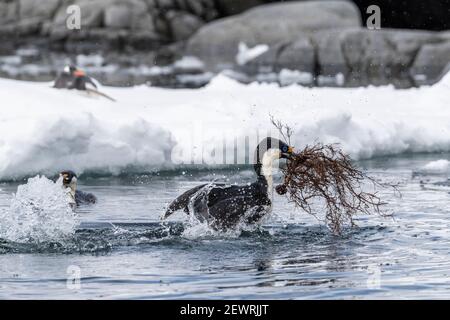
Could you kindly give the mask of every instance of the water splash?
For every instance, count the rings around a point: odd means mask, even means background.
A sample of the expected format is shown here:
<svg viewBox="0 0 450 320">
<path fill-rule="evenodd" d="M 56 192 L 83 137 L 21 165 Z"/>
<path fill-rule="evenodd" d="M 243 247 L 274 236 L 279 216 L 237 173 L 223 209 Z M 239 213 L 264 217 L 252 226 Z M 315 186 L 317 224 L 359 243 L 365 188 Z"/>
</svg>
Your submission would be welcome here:
<svg viewBox="0 0 450 320">
<path fill-rule="evenodd" d="M 67 196 L 62 187 L 62 181 L 54 182 L 43 176 L 36 176 L 36 177 L 28 179 L 27 184 L 18 186 L 17 193 L 13 196 L 9 209 L 0 209 L 0 238 L 10 241 L 22 243 L 34 242 L 35 243 L 59 240 L 74 234 L 78 223 L 76 215 L 71 208 L 67 200 Z"/>
<path fill-rule="evenodd" d="M 189 215 L 189 220 L 182 234 L 184 238 L 191 240 L 199 238 L 215 238 L 219 237 L 230 238 L 239 238 L 243 232 L 252 232 L 258 230 L 265 219 L 264 217 L 259 223 L 250 224 L 246 222 L 248 216 L 252 214 L 252 209 L 248 210 L 234 227 L 226 230 L 218 230 L 212 227 L 208 221 L 207 217 L 209 216 L 209 210 L 207 202 L 207 195 L 211 190 L 213 188 L 219 188 L 211 182 L 211 183 L 206 186 L 193 195 L 188 205 L 190 214 Z M 197 209 L 205 210 L 205 212 L 199 215 L 192 213 Z"/>
</svg>

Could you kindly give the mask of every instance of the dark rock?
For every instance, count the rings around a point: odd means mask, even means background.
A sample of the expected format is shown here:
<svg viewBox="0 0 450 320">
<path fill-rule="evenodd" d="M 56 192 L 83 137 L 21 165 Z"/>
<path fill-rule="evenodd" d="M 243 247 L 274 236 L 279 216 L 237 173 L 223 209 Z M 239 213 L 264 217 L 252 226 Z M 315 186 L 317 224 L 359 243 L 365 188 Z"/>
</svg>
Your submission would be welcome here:
<svg viewBox="0 0 450 320">
<path fill-rule="evenodd" d="M 188 11 L 187 8 L 188 8 L 185 0 L 174 0 L 174 4 L 176 9 L 180 11 Z"/>
<path fill-rule="evenodd" d="M 217 5 L 222 15 L 227 15 L 225 16 L 238 14 L 253 7 L 264 4 L 264 1 L 260 0 L 216 0 Z"/>
<path fill-rule="evenodd" d="M 155 15 L 153 18 L 155 29 L 162 39 L 164 39 L 168 42 L 171 38 L 171 31 L 169 23 L 165 18 L 161 16 Z"/>
<path fill-rule="evenodd" d="M 199 17 L 200 17 L 204 16 L 205 10 L 205 9 L 202 4 L 199 0 L 183 0 L 185 1 L 187 10 L 193 14 Z"/>
<path fill-rule="evenodd" d="M 350 27 L 357 27 L 361 25 L 361 19 L 360 14 L 356 7 L 347 1 L 315 1 L 313 2 L 297 2 L 265 5 L 251 9 L 240 15 L 218 20 L 208 24 L 200 29 L 188 42 L 187 49 L 187 54 L 197 56 L 203 60 L 209 65 L 213 65 L 219 62 L 228 63 L 233 63 L 237 50 L 238 43 L 242 41 L 251 46 L 262 44 L 272 45 L 282 42 L 293 42 L 299 37 L 299 32 L 308 33 L 313 33 L 320 30 Z"/>
<path fill-rule="evenodd" d="M 73 53 L 81 53 L 88 54 L 92 52 L 97 52 L 113 50 L 118 50 L 121 46 L 121 38 L 128 34 L 123 30 L 116 30 L 116 32 L 112 33 L 105 29 L 101 28 L 97 28 L 83 29 L 79 30 L 75 30 L 70 33 L 67 38 L 65 42 L 65 51 Z"/>
<path fill-rule="evenodd" d="M 141 0 L 129 0 L 126 2 L 121 2 L 105 8 L 104 19 L 104 23 L 105 27 L 116 28 L 122 28 L 136 30 L 146 30 L 154 34 L 155 29 L 152 16 L 147 11 L 147 4 Z"/>
<path fill-rule="evenodd" d="M 265 52 L 241 66 L 237 68 L 237 70 L 253 76 L 259 73 L 277 73 L 284 69 L 297 70 L 314 74 L 315 56 L 315 50 L 308 36 L 305 35 L 297 40 L 297 41 L 285 43 L 279 43 L 271 46 L 268 51 Z"/>
<path fill-rule="evenodd" d="M 41 0 L 37 1 L 33 0 L 19 0 L 19 15 L 20 19 L 28 18 L 32 18 L 51 19 L 58 8 L 61 2 L 60 0 Z"/>
<path fill-rule="evenodd" d="M 353 0 L 359 7 L 364 17 L 367 17 L 366 10 L 369 5 L 379 5 L 382 13 L 381 16 L 381 24 L 382 28 L 399 28 L 435 30 L 436 31 L 450 29 L 450 1 L 446 0 L 430 0 L 426 1 L 420 0 L 396 1 L 375 0 Z"/>
<path fill-rule="evenodd" d="M 104 18 L 104 23 L 105 27 L 110 28 L 131 28 L 132 18 L 131 8 L 125 4 L 115 4 L 105 9 Z"/>
<path fill-rule="evenodd" d="M 145 0 L 146 3 L 149 10 L 152 10 L 157 7 L 157 0 Z"/>
<path fill-rule="evenodd" d="M 304 72 L 308 72 L 315 75 L 315 49 L 308 37 L 304 37 L 298 40 L 283 47 L 278 56 L 276 63 L 279 71 L 283 69 L 298 70 Z"/>
<path fill-rule="evenodd" d="M 130 47 L 130 50 L 134 49 L 137 50 L 155 50 L 161 46 L 161 40 L 158 34 L 144 30 L 140 31 L 133 31 L 130 35 L 128 32 L 123 41 L 126 45 Z"/>
<path fill-rule="evenodd" d="M 205 23 L 201 19 L 196 16 L 186 12 L 178 11 L 169 11 L 166 16 L 166 17 L 169 22 L 171 30 L 172 38 L 175 41 L 186 40 L 200 28 Z"/>
<path fill-rule="evenodd" d="M 207 9 L 206 11 L 205 9 L 205 14 L 203 15 L 203 19 L 208 22 L 218 18 L 219 16 L 219 12 L 217 10 L 213 9 Z"/>
<path fill-rule="evenodd" d="M 326 77 L 341 74 L 346 77 L 349 71 L 342 48 L 341 34 L 346 30 L 341 30 L 331 30 L 321 31 L 315 34 L 310 38 L 316 50 L 316 67 L 315 74 L 324 76 Z"/>
<path fill-rule="evenodd" d="M 275 72 L 277 68 L 277 60 L 280 50 L 286 45 L 283 43 L 279 43 L 269 47 L 267 51 L 252 59 L 247 62 L 241 61 L 236 57 L 239 66 L 236 66 L 237 71 L 242 72 L 246 74 L 251 76 L 255 76 L 259 74 L 266 74 Z M 249 50 L 253 50 L 255 48 L 248 48 Z M 243 43 L 240 45 L 244 45 Z"/>
<path fill-rule="evenodd" d="M 145 12 L 133 12 L 132 14 L 132 18 L 131 29 L 134 30 L 138 30 L 147 31 L 147 32 L 152 34 L 156 34 L 156 31 L 154 22 L 153 18 L 149 13 Z"/>
<path fill-rule="evenodd" d="M 131 53 L 133 57 L 138 50 L 144 50 L 154 61 L 167 65 L 180 58 L 183 53 L 201 58 L 209 70 L 220 70 L 231 66 L 236 73 L 249 81 L 276 81 L 282 77 L 285 85 L 292 83 L 312 84 L 307 76 L 311 74 L 316 84 L 328 84 L 334 81 L 340 83 L 343 77 L 347 86 L 396 84 L 399 88 L 435 82 L 450 61 L 450 31 L 440 33 L 384 29 L 389 25 L 401 26 L 410 20 L 410 26 L 441 28 L 449 24 L 447 5 L 427 4 L 415 0 L 411 0 L 415 9 L 420 8 L 421 16 L 410 16 L 411 9 L 399 1 L 380 6 L 383 12 L 393 12 L 388 15 L 382 14 L 382 30 L 368 30 L 361 27 L 361 14 L 348 0 L 300 1 L 262 5 L 273 0 L 31 0 L 0 0 L 0 51 L 7 54 L 19 47 L 30 44 L 63 51 L 67 54 L 90 53 L 94 51 Z M 67 15 L 66 10 L 69 4 L 79 4 L 82 14 L 82 30 L 68 30 L 66 26 Z M 238 66 L 237 62 L 238 46 L 241 41 L 249 48 L 268 46 L 268 50 Z M 174 64 L 170 82 L 196 81 L 206 72 L 199 70 L 178 71 Z M 367 4 L 378 4 L 372 0 L 354 0 L 360 7 L 365 19 Z M 205 24 L 206 22 L 231 14 L 237 15 Z M 430 7 L 439 8 L 438 12 L 430 13 Z M 256 5 L 260 6 L 238 14 Z"/>
<path fill-rule="evenodd" d="M 53 23 L 50 21 L 45 20 L 41 25 L 40 34 L 41 37 L 48 38 L 50 35 L 52 28 Z"/>
<path fill-rule="evenodd" d="M 163 9 L 174 9 L 176 7 L 175 2 L 175 0 L 157 0 L 157 7 Z"/>
<path fill-rule="evenodd" d="M 51 19 L 54 13 L 60 4 L 60 0 L 45 0 L 41 1 L 25 0 L 20 0 L 20 1 L 0 3 L 0 24 L 8 23 L 12 27 L 15 34 L 21 36 L 40 33 L 40 28 L 44 21 Z"/>
<path fill-rule="evenodd" d="M 15 33 L 18 35 L 26 35 L 35 34 L 39 33 L 42 23 L 42 20 L 38 17 L 31 17 L 29 18 L 25 18 L 18 20 L 20 21 L 15 24 Z"/>
<path fill-rule="evenodd" d="M 440 43 L 432 44 L 426 44 L 422 46 L 413 64 L 411 69 L 411 73 L 416 81 L 416 85 L 428 84 L 432 83 L 438 80 L 442 73 L 450 63 L 450 41 Z"/>
<path fill-rule="evenodd" d="M 204 7 L 204 10 L 203 19 L 208 22 L 221 16 L 218 10 L 217 3 L 214 1 L 206 0 L 202 0 L 202 3 Z"/>
<path fill-rule="evenodd" d="M 0 2 L 0 26 L 8 24 L 12 22 L 16 22 L 18 20 L 19 16 L 19 10 L 18 1 L 13 1 L 15 2 Z"/>
<path fill-rule="evenodd" d="M 339 35 L 346 63 L 350 73 L 347 84 L 356 86 L 369 84 L 382 85 L 394 82 L 395 85 L 402 87 L 413 85 L 409 70 L 410 67 L 414 61 L 416 55 L 423 44 L 435 42 L 439 39 L 439 34 L 434 32 L 395 30 L 375 30 L 361 29 L 359 30 L 350 30 L 343 32 Z"/>
<path fill-rule="evenodd" d="M 94 1 L 84 0 L 78 0 L 73 3 L 80 7 L 81 13 L 81 28 L 84 29 L 101 27 L 103 25 L 104 11 L 111 3 L 109 0 L 98 0 Z M 66 21 L 68 16 L 66 11 L 68 6 L 64 5 L 64 6 L 59 7 L 53 19 L 53 26 L 50 34 L 69 34 L 73 31 L 66 28 Z"/>
</svg>

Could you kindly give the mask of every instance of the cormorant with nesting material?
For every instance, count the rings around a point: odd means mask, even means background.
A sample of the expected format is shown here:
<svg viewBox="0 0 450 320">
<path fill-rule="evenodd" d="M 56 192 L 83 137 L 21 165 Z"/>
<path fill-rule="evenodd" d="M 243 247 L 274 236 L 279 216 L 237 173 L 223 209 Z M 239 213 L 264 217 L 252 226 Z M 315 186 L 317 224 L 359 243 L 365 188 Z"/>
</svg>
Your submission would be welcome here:
<svg viewBox="0 0 450 320">
<path fill-rule="evenodd" d="M 176 211 L 182 209 L 188 214 L 192 214 L 200 221 L 205 221 L 212 227 L 217 230 L 226 230 L 235 226 L 241 222 L 250 224 L 259 222 L 262 218 L 272 210 L 273 184 L 272 166 L 274 161 L 281 158 L 287 159 L 293 152 L 293 148 L 278 139 L 268 137 L 262 140 L 257 147 L 255 153 L 255 162 L 254 167 L 257 177 L 256 181 L 247 185 L 229 185 L 221 183 L 213 183 L 201 185 L 187 191 L 174 200 L 168 207 L 163 218 L 164 219 L 168 217 Z"/>
</svg>

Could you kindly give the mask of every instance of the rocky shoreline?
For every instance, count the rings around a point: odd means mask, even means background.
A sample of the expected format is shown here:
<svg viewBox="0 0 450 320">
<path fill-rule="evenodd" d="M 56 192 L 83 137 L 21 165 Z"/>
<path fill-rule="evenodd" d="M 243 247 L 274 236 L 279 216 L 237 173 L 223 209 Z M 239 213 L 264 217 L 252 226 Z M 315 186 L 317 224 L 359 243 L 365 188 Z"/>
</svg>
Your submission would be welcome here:
<svg viewBox="0 0 450 320">
<path fill-rule="evenodd" d="M 358 86 L 391 84 L 403 88 L 435 83 L 450 62 L 450 31 L 422 31 L 395 29 L 370 30 L 363 25 L 364 18 L 357 6 L 350 1 L 294 1 L 264 4 L 269 1 L 171 0 L 0 0 L 0 40 L 2 44 L 0 51 L 0 76 L 32 80 L 51 80 L 64 64 L 71 62 L 85 67 L 105 85 L 130 85 L 144 83 L 166 87 L 198 87 L 206 84 L 213 75 L 224 70 L 231 76 L 243 82 L 259 81 L 276 82 L 285 85 L 296 83 L 311 86 Z M 66 7 L 72 4 L 80 5 L 82 30 L 68 30 L 65 25 L 67 16 Z"/>
</svg>

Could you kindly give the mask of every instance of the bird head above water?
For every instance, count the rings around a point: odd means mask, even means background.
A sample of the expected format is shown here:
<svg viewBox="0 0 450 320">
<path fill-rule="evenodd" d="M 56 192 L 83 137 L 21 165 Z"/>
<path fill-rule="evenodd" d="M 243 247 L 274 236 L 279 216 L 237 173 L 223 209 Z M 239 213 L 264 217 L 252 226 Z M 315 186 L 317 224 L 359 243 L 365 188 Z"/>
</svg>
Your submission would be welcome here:
<svg viewBox="0 0 450 320">
<path fill-rule="evenodd" d="M 294 152 L 294 148 L 286 143 L 278 139 L 270 137 L 267 137 L 260 142 L 257 147 L 255 153 L 255 170 L 258 176 L 265 175 L 263 176 L 271 175 L 272 167 L 273 162 L 279 159 L 289 159 Z"/>
<path fill-rule="evenodd" d="M 66 188 L 70 188 L 74 193 L 76 191 L 77 183 L 77 176 L 73 171 L 69 170 L 65 170 L 60 173 L 60 177 L 62 177 L 63 186 Z"/>
<path fill-rule="evenodd" d="M 60 179 L 62 179 L 62 186 L 65 192 L 68 197 L 68 202 L 73 210 L 80 205 L 85 205 L 96 204 L 97 200 L 96 196 L 91 193 L 86 193 L 80 190 L 77 190 L 77 175 L 73 171 L 69 170 L 64 171 L 60 172 Z"/>
</svg>

